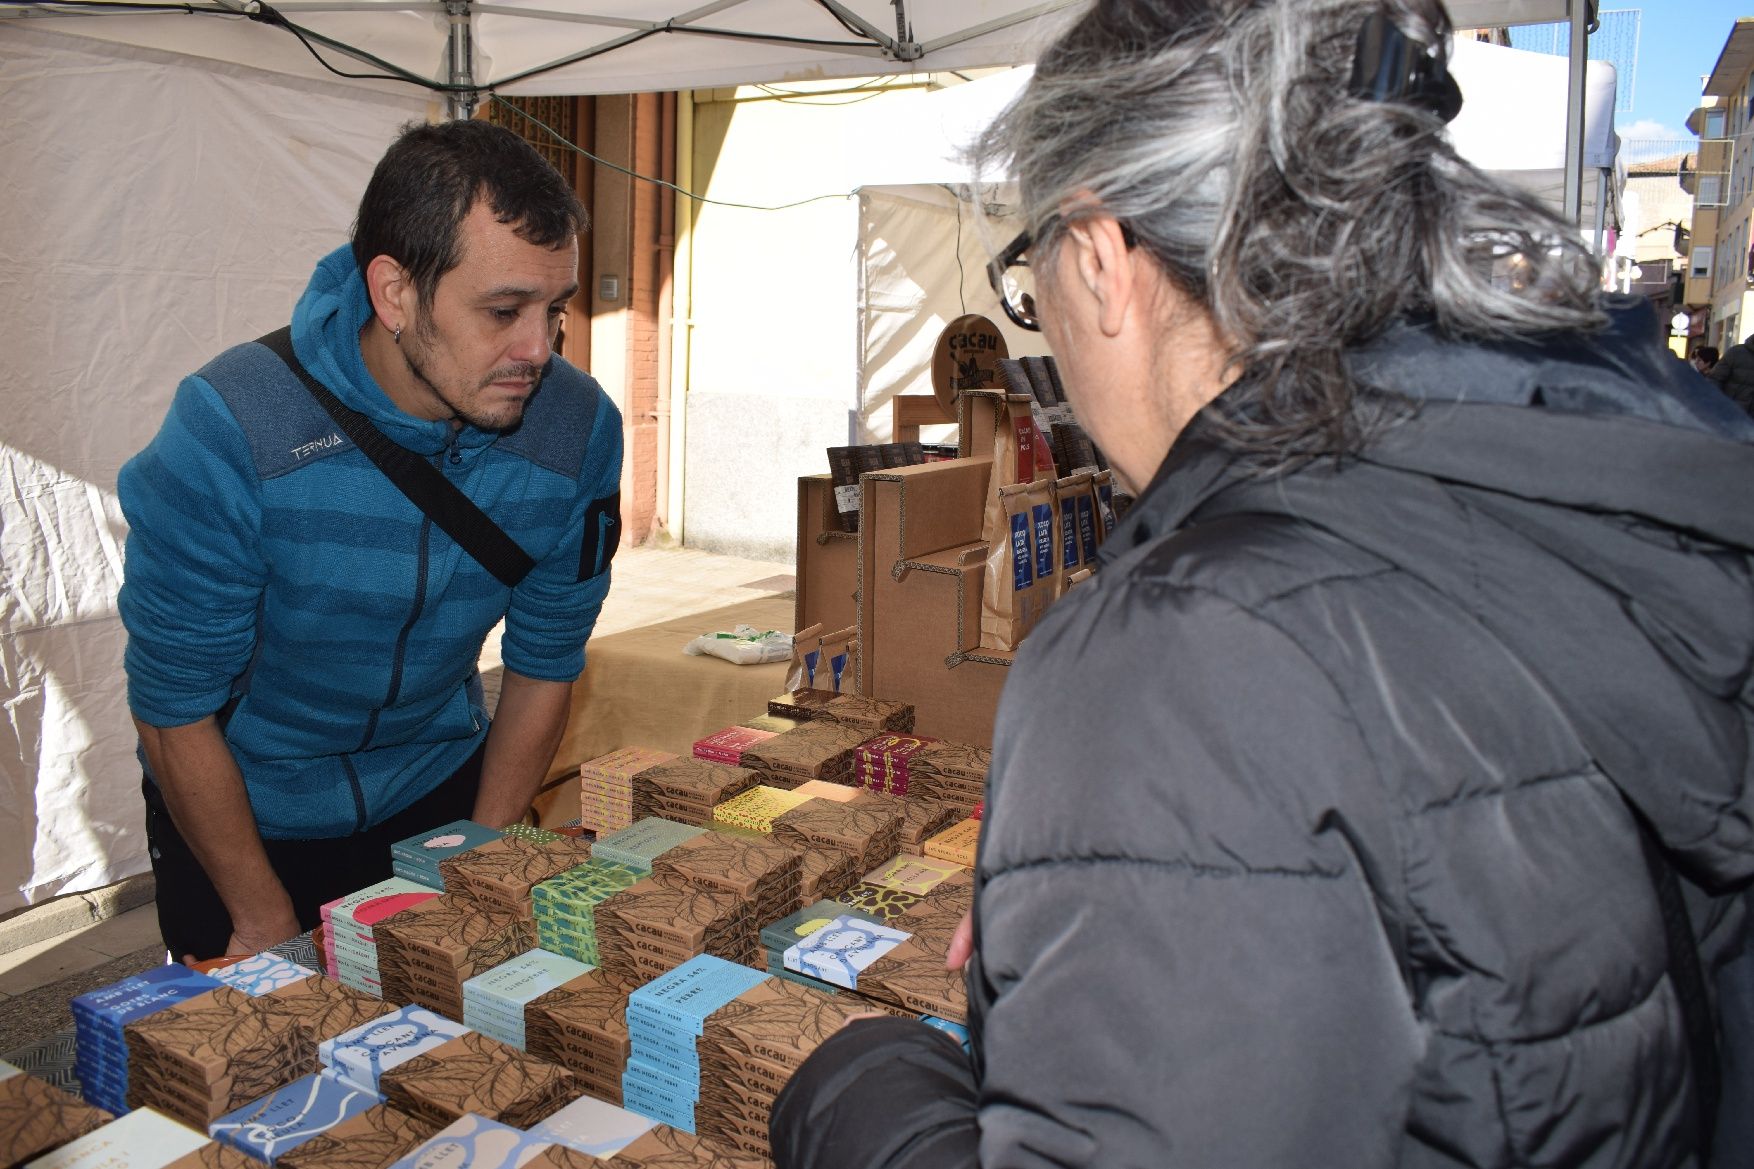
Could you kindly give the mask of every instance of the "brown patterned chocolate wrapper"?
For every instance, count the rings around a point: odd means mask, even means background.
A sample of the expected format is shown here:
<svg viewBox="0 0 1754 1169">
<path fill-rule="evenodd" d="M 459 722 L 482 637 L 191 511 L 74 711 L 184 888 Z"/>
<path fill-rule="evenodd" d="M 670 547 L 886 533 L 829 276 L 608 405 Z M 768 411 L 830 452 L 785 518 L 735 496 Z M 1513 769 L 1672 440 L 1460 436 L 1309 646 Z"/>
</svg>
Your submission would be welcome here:
<svg viewBox="0 0 1754 1169">
<path fill-rule="evenodd" d="M 534 925 L 508 912 L 485 910 L 463 898 L 446 894 L 402 911 L 376 924 L 380 976 L 386 1000 L 419 1004 L 448 1014 L 451 1009 L 461 1010 L 461 983 L 534 947 Z"/>
<path fill-rule="evenodd" d="M 761 1157 L 725 1149 L 703 1138 L 663 1125 L 657 1125 L 603 1163 L 613 1169 L 772 1169 L 772 1161 Z"/>
<path fill-rule="evenodd" d="M 275 1162 L 278 1169 L 385 1169 L 437 1133 L 443 1126 L 431 1118 L 416 1116 L 388 1104 L 378 1104 L 280 1155 Z"/>
<path fill-rule="evenodd" d="M 854 751 L 868 736 L 865 731 L 818 720 L 755 745 L 744 751 L 742 765 L 762 773 L 763 781 L 774 786 L 791 788 L 811 779 L 835 780 L 852 774 Z"/>
<path fill-rule="evenodd" d="M 446 893 L 470 900 L 485 909 L 511 913 L 527 919 L 532 916 L 530 890 L 539 883 L 588 861 L 592 853 L 589 844 L 568 838 L 539 842 L 512 836 L 493 841 L 441 861 L 439 867 Z"/>
<path fill-rule="evenodd" d="M 202 1132 L 216 1118 L 291 1082 L 304 1072 L 295 1069 L 300 1043 L 290 1022 L 257 1009 L 253 998 L 229 986 L 221 986 L 125 1025 L 124 1032 L 130 1063 L 128 1102 L 131 1107 L 152 1107 Z"/>
<path fill-rule="evenodd" d="M 560 1145 L 551 1145 L 538 1153 L 531 1159 L 522 1163 L 522 1169 L 600 1169 L 603 1162 L 590 1154 Z"/>
<path fill-rule="evenodd" d="M 32 1075 L 21 1073 L 0 1080 L 0 1164 L 16 1165 L 57 1148 L 95 1130 L 114 1118 L 107 1111 L 88 1105 L 74 1096 Z"/>
<path fill-rule="evenodd" d="M 660 883 L 699 887 L 725 892 L 750 903 L 758 916 L 780 909 L 774 920 L 799 908 L 799 882 L 803 853 L 794 847 L 763 837 L 743 837 L 710 830 L 654 858 L 652 878 Z"/>
<path fill-rule="evenodd" d="M 897 852 L 902 820 L 901 812 L 881 797 L 867 796 L 852 802 L 837 802 L 813 799 L 773 819 L 772 834 L 775 840 L 793 845 L 803 850 L 813 848 L 829 849 L 857 857 L 861 872 Z"/>
<path fill-rule="evenodd" d="M 760 783 L 760 776 L 752 770 L 693 758 L 680 758 L 642 770 L 633 776 L 633 812 L 636 820 L 654 816 L 700 826 L 709 824 L 713 807 Z"/>
<path fill-rule="evenodd" d="M 813 1050 L 865 1008 L 855 998 L 830 994 L 794 982 L 773 978 L 756 985 L 708 1016 L 703 1028 L 703 1040 L 724 1049 L 794 1071 Z"/>
<path fill-rule="evenodd" d="M 834 900 L 860 880 L 861 868 L 857 856 L 826 849 L 812 849 L 804 854 L 800 882 L 800 896 L 802 905 L 824 900 Z"/>
<path fill-rule="evenodd" d="M 526 1051 L 531 1055 L 571 1070 L 584 1082 L 608 1087 L 613 1094 L 593 1090 L 593 1094 L 612 1103 L 621 1102 L 620 1081 L 631 1050 L 625 1015 L 630 986 L 620 982 L 604 970 L 593 970 L 536 998 L 525 1006 Z"/>
<path fill-rule="evenodd" d="M 254 998 L 256 1009 L 289 1026 L 298 1038 L 292 1067 L 288 1069 L 293 1079 L 319 1070 L 318 1044 L 394 1011 L 396 1006 L 360 992 L 324 975 L 318 974 Z"/>
<path fill-rule="evenodd" d="M 776 696 L 767 702 L 768 714 L 807 722 L 814 719 L 821 709 L 841 695 L 832 690 L 813 688 L 798 688 Z"/>
<path fill-rule="evenodd" d="M 855 994 L 866 999 L 894 1004 L 917 1014 L 926 1014 L 961 1024 L 967 1021 L 966 979 L 963 972 L 946 969 L 944 952 L 927 947 L 916 938 L 900 944 L 859 973 Z"/>
<path fill-rule="evenodd" d="M 926 840 L 965 817 L 965 809 L 946 801 L 910 793 L 906 798 L 897 800 L 896 803 L 904 818 L 898 843 L 902 851 L 919 853 Z"/>
<path fill-rule="evenodd" d="M 412 1115 L 447 1125 L 469 1112 L 519 1128 L 530 1128 L 577 1097 L 575 1078 L 563 1067 L 529 1055 L 507 1044 L 477 1032 L 469 1032 L 383 1072 L 378 1085 L 389 1103 Z"/>
<path fill-rule="evenodd" d="M 660 977 L 698 954 L 708 953 L 747 965 L 759 948 L 759 934 L 748 902 L 730 893 L 677 882 L 663 884 L 646 878 L 604 901 L 595 911 L 602 968 L 623 981 L 643 982 Z"/>
<path fill-rule="evenodd" d="M 909 733 L 914 729 L 915 711 L 913 705 L 896 701 L 860 695 L 841 695 L 824 706 L 817 716 L 817 720 L 862 730 L 869 736 L 885 732 Z"/>
<path fill-rule="evenodd" d="M 262 1163 L 238 1150 L 214 1140 L 194 1151 L 165 1164 L 161 1169 L 259 1169 Z M 283 1158 L 276 1164 L 285 1165 L 291 1164 Z"/>
</svg>

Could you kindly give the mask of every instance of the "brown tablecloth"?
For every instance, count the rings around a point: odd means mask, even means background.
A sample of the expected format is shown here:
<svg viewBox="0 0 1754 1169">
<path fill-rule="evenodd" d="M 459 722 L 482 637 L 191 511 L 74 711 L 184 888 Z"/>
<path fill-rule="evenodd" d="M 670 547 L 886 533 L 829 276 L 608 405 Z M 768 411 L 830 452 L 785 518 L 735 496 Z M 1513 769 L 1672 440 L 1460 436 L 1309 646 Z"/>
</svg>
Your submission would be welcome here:
<svg viewBox="0 0 1754 1169">
<path fill-rule="evenodd" d="M 779 595 L 685 616 L 592 640 L 588 645 L 586 669 L 573 688 L 571 717 L 551 772 L 551 781 L 576 774 L 578 764 L 626 746 L 644 746 L 687 756 L 696 740 L 766 711 L 766 701 L 784 690 L 787 662 L 742 667 L 714 657 L 684 655 L 683 647 L 700 634 L 730 631 L 741 623 L 760 629 L 790 631 L 794 604 L 790 594 Z M 577 815 L 575 781 L 547 789 L 536 803 L 542 825 L 562 824 Z"/>
</svg>

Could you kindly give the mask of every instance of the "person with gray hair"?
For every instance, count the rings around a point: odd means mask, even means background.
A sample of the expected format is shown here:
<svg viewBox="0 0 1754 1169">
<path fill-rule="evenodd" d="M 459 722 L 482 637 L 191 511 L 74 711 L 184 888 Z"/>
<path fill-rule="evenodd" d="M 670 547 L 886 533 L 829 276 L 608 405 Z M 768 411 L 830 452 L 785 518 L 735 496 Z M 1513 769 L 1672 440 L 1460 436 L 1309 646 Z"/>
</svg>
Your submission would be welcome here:
<svg viewBox="0 0 1754 1169">
<path fill-rule="evenodd" d="M 1019 651 L 997 715 L 972 918 L 950 952 L 967 970 L 969 1050 L 916 1021 L 855 1020 L 812 1053 L 775 1104 L 770 1139 L 780 1169 L 1120 1167 L 1690 1169 L 1744 1156 L 1748 998 L 1746 889 L 1754 873 L 1754 423 L 1660 347 L 1648 302 L 1606 295 L 1577 228 L 1458 157 L 1444 131 L 1463 98 L 1447 71 L 1448 17 L 1435 0 L 1096 0 L 1041 56 L 1032 80 L 979 148 L 987 168 L 1011 165 L 1028 230 L 997 256 L 990 272 L 1012 319 L 1047 336 L 1079 418 L 1138 502 L 1103 547 L 1096 575 L 1056 603 Z"/>
</svg>

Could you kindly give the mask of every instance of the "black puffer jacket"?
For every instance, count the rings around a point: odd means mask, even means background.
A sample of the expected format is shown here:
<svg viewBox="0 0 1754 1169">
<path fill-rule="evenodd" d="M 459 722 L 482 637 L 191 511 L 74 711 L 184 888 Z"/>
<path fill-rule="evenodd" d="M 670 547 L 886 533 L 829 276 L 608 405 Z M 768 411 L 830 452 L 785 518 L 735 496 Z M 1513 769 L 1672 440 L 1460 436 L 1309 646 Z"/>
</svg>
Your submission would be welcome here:
<svg viewBox="0 0 1754 1169">
<path fill-rule="evenodd" d="M 976 897 L 977 957 L 969 976 L 974 1061 L 916 1023 L 881 1020 L 851 1025 L 808 1061 L 777 1107 L 772 1132 L 781 1169 L 1074 1166 L 1239 1169 L 1341 1169 L 1532 1166 L 1667 1169 L 1696 1165 L 1689 1059 L 1651 877 L 1628 804 L 1646 815 L 1684 881 L 1710 974 L 1742 940 L 1741 888 L 1754 876 L 1754 510 L 1754 425 L 1686 366 L 1648 348 L 1649 315 L 1624 310 L 1612 334 L 1541 348 L 1452 344 L 1408 325 L 1356 359 L 1360 380 L 1422 398 L 1422 411 L 1340 469 L 1327 462 L 1277 479 L 1249 478 L 1196 431 L 1185 436 L 1106 550 L 1103 570 L 1053 610 L 1019 656 L 1000 711 Z"/>
</svg>

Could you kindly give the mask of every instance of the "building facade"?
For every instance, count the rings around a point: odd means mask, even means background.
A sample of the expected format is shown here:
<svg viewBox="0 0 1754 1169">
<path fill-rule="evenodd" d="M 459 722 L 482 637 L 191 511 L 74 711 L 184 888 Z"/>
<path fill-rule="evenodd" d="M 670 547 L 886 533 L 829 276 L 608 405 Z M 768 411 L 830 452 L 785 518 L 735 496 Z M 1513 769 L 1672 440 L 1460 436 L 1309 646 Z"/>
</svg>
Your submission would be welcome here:
<svg viewBox="0 0 1754 1169">
<path fill-rule="evenodd" d="M 1701 103 L 1688 118 L 1687 127 L 1699 138 L 1695 165 L 1683 181 L 1693 200 L 1691 244 L 1685 283 L 1685 302 L 1693 317 L 1689 330 L 1689 349 L 1706 344 L 1725 350 L 1754 328 L 1754 266 L 1751 262 L 1750 220 L 1754 207 L 1754 174 L 1749 147 L 1754 127 L 1754 18 L 1737 19 L 1703 88 Z"/>
</svg>

